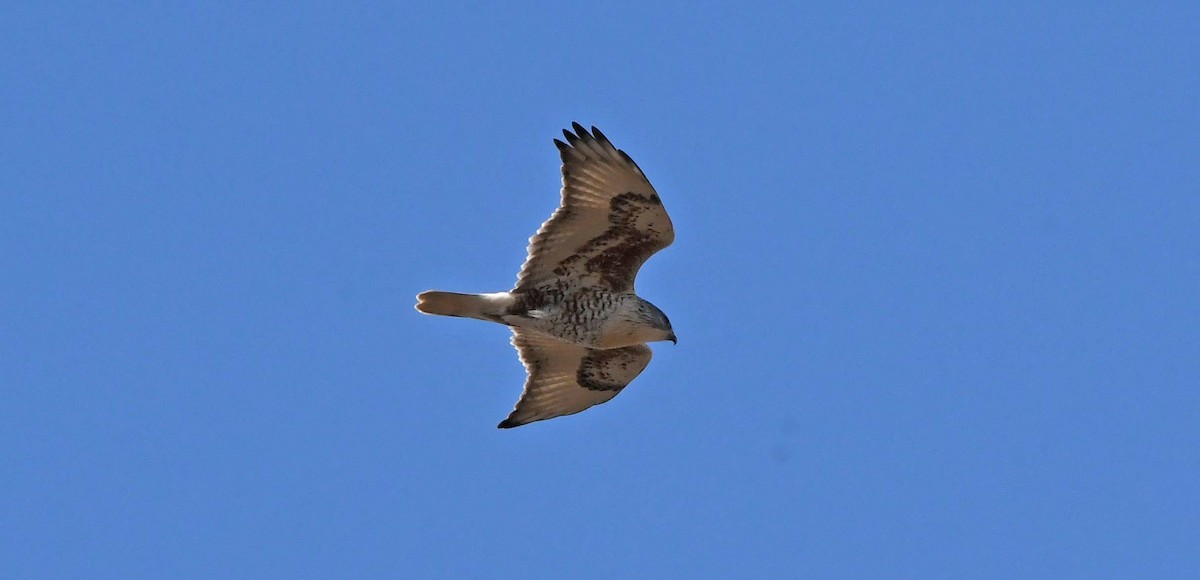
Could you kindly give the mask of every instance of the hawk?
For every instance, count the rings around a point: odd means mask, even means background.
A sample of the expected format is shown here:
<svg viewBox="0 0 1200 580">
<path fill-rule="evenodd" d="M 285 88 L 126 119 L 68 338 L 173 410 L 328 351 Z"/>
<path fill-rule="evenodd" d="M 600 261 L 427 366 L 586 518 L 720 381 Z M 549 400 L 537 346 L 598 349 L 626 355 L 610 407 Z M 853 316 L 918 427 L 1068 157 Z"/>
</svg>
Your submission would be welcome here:
<svg viewBox="0 0 1200 580">
<path fill-rule="evenodd" d="M 528 256 L 511 291 L 483 294 L 428 291 L 418 295 L 417 311 L 428 314 L 473 318 L 508 325 L 513 331 L 512 341 L 529 376 L 513 412 L 497 427 L 508 428 L 579 412 L 613 398 L 646 368 L 653 354 L 646 342 L 676 340 L 670 321 L 660 309 L 635 294 L 634 281 L 640 267 L 653 254 L 674 242 L 674 228 L 655 189 L 635 162 L 594 127 L 590 131 L 573 122 L 574 133 L 564 130 L 566 142 L 554 139 L 562 160 L 562 204 L 529 241 Z"/>
</svg>

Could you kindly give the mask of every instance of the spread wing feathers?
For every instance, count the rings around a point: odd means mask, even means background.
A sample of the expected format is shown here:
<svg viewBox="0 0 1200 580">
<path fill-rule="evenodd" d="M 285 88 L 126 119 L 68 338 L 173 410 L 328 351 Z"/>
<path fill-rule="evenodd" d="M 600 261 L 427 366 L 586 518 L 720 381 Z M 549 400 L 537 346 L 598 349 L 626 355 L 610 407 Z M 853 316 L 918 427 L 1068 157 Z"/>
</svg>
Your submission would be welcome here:
<svg viewBox="0 0 1200 580">
<path fill-rule="evenodd" d="M 619 150 L 594 126 L 590 132 L 577 123 L 573 123 L 574 133 L 564 131 L 567 142 L 555 140 L 562 158 L 562 204 L 530 240 L 529 255 L 518 276 L 516 291 L 529 289 L 550 281 L 566 279 L 618 291 L 632 291 L 637 271 L 651 255 L 671 244 L 674 239 L 673 226 L 656 192 L 636 163 L 623 151 Z"/>
<path fill-rule="evenodd" d="M 513 411 L 498 427 L 510 428 L 541 420 L 577 413 L 613 398 L 646 368 L 652 357 L 652 350 L 644 344 L 616 349 L 598 350 L 567 343 L 526 330 L 514 330 L 512 341 L 528 374 L 523 392 Z"/>
</svg>

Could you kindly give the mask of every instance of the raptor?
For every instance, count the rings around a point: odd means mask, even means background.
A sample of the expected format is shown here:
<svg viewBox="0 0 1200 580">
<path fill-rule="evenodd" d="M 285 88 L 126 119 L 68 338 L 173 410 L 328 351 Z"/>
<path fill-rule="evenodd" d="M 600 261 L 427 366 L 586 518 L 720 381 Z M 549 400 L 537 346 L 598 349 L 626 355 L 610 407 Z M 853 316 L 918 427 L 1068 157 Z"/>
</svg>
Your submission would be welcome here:
<svg viewBox="0 0 1200 580">
<path fill-rule="evenodd" d="M 648 366 L 652 356 L 649 341 L 677 341 L 669 319 L 661 310 L 635 293 L 634 280 L 645 260 L 674 241 L 674 228 L 656 191 L 636 163 L 593 126 L 590 131 L 573 122 L 573 132 L 564 130 L 565 141 L 554 140 L 562 158 L 562 204 L 529 241 L 528 256 L 511 291 L 481 294 L 428 291 L 418 295 L 417 311 L 428 314 L 473 318 L 508 325 L 513 331 L 512 341 L 527 372 L 527 381 L 513 412 L 497 426 L 507 428 L 579 412 L 612 399 Z"/>
</svg>

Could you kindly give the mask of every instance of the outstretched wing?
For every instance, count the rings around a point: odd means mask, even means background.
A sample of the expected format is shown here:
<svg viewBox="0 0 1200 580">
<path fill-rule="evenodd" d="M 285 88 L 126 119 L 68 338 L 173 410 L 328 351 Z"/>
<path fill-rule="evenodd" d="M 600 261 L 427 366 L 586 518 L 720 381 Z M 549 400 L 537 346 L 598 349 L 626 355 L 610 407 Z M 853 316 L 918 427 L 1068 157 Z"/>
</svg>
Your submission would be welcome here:
<svg viewBox="0 0 1200 580">
<path fill-rule="evenodd" d="M 526 330 L 515 329 L 512 341 L 528 374 L 522 394 L 513 411 L 498 427 L 510 428 L 541 420 L 577 413 L 613 398 L 646 368 L 652 357 L 652 350 L 644 344 L 616 349 L 598 350 L 567 343 Z"/>
<path fill-rule="evenodd" d="M 673 226 L 658 195 L 641 170 L 626 153 L 618 149 L 594 126 L 590 132 L 577 123 L 573 123 L 574 133 L 564 131 L 567 142 L 554 140 L 561 153 L 563 181 L 562 204 L 530 240 L 529 255 L 520 272 L 515 291 L 526 290 L 557 278 L 618 291 L 632 291 L 636 274 L 643 263 L 653 254 L 671 244 L 674 239 Z"/>
</svg>

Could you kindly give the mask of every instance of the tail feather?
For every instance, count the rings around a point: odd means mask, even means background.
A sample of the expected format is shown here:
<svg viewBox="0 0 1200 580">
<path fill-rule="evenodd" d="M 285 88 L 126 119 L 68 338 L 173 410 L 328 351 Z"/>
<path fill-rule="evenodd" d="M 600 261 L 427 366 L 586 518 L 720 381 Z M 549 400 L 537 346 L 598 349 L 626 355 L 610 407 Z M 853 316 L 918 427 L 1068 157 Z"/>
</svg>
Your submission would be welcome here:
<svg viewBox="0 0 1200 580">
<path fill-rule="evenodd" d="M 487 294 L 471 294 L 436 291 L 426 291 L 417 296 L 418 301 L 415 307 L 418 311 L 426 314 L 473 318 L 492 321 L 499 321 L 499 317 L 504 314 L 514 300 L 511 294 L 506 292 Z"/>
</svg>

